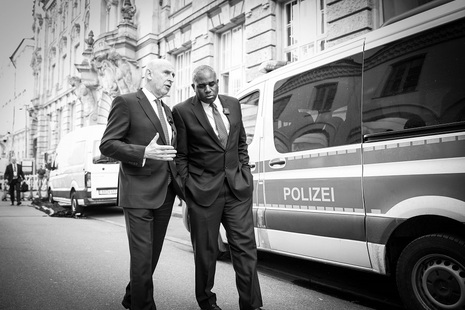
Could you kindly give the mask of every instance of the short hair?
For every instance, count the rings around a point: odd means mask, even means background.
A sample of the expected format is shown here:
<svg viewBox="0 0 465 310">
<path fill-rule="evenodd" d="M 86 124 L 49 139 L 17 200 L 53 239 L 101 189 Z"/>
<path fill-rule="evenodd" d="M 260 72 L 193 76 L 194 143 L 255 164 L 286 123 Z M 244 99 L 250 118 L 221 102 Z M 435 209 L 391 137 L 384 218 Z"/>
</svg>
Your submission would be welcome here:
<svg viewBox="0 0 465 310">
<path fill-rule="evenodd" d="M 195 83 L 196 77 L 197 77 L 199 73 L 206 72 L 210 72 L 216 75 L 216 73 L 214 69 L 211 66 L 207 65 L 201 65 L 199 66 L 193 70 L 192 77 L 192 82 Z"/>
</svg>

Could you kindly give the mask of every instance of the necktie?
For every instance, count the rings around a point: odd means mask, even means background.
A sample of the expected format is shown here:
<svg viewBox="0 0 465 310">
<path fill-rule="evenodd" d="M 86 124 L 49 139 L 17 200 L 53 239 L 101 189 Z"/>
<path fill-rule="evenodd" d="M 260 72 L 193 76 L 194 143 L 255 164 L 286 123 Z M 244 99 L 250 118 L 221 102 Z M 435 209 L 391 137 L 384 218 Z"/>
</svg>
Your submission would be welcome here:
<svg viewBox="0 0 465 310">
<path fill-rule="evenodd" d="M 218 131 L 218 137 L 223 147 L 225 148 L 227 143 L 228 138 L 228 134 L 226 128 L 219 112 L 216 105 L 213 103 L 210 104 L 213 112 L 213 115 L 217 131 Z"/>
<path fill-rule="evenodd" d="M 16 172 L 16 165 L 13 165 L 13 171 Z"/>
<path fill-rule="evenodd" d="M 164 115 L 161 103 L 161 101 L 157 99 L 155 101 L 157 106 L 158 114 L 160 122 L 162 126 L 163 132 L 165 139 L 167 145 L 171 145 L 169 137 L 167 124 Z"/>
<path fill-rule="evenodd" d="M 156 99 L 155 101 L 157 106 L 158 114 L 160 122 L 162 126 L 164 137 L 165 135 L 166 144 L 169 145 L 171 144 L 169 138 L 168 129 L 166 120 L 164 116 L 162 105 L 160 100 Z M 169 171 L 168 175 L 168 179 L 167 183 L 169 184 L 170 183 L 172 179 L 171 177 L 171 173 Z"/>
</svg>

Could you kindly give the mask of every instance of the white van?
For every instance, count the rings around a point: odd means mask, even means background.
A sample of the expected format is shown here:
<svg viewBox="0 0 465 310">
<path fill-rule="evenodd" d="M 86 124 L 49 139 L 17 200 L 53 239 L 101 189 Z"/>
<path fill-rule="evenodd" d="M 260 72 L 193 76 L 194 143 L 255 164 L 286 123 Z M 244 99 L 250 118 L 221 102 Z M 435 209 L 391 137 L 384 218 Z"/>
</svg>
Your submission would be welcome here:
<svg viewBox="0 0 465 310">
<path fill-rule="evenodd" d="M 48 198 L 51 203 L 55 201 L 66 205 L 70 205 L 73 213 L 82 213 L 83 207 L 91 205 L 116 205 L 117 201 L 117 193 L 119 162 L 108 157 L 102 155 L 99 150 L 100 141 L 105 129 L 105 125 L 94 125 L 75 130 L 62 137 L 56 151 L 48 184 Z"/>
<path fill-rule="evenodd" d="M 465 309 L 465 0 L 449 2 L 392 23 L 305 60 L 289 64 L 259 77 L 247 85 L 238 95 L 243 108 L 244 125 L 248 136 L 250 163 L 253 168 L 254 182 L 253 210 L 256 238 L 258 249 L 382 274 L 395 276 L 400 295 L 407 309 Z"/>
</svg>

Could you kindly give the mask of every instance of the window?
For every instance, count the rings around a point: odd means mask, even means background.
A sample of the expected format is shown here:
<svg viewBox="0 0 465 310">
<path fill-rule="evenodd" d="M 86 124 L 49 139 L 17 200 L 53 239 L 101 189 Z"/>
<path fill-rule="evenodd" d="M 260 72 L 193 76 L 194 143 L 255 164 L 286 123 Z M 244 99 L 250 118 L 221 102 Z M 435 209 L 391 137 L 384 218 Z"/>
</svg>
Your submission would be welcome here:
<svg viewBox="0 0 465 310">
<path fill-rule="evenodd" d="M 315 149 L 360 142 L 360 106 L 362 70 L 362 54 L 336 61 L 279 81 L 275 84 L 273 96 L 273 122 L 275 147 L 278 152 L 283 153 Z"/>
<path fill-rule="evenodd" d="M 79 52 L 78 54 L 80 44 L 79 43 L 75 45 L 74 45 L 71 51 L 72 55 L 71 54 L 70 68 L 69 73 L 70 71 L 70 76 L 76 76 L 78 72 L 77 73 L 77 69 L 75 65 L 78 64 L 78 60 Z"/>
<path fill-rule="evenodd" d="M 382 3 L 383 17 L 384 21 L 386 21 L 393 17 L 397 16 L 408 11 L 425 4 L 435 0 L 388 0 L 390 1 L 383 0 Z"/>
<path fill-rule="evenodd" d="M 294 0 L 284 4 L 284 43 L 284 55 L 286 60 L 292 62 L 307 57 L 325 49 L 326 25 L 326 0 Z"/>
<path fill-rule="evenodd" d="M 60 78 L 59 76 L 60 81 L 59 81 L 62 86 L 65 82 L 65 71 L 66 59 L 67 55 L 66 54 L 62 56 L 60 67 Z"/>
<path fill-rule="evenodd" d="M 370 134 L 402 131 L 409 129 L 460 122 L 465 120 L 465 76 L 462 71 L 465 66 L 465 19 L 411 36 L 400 40 L 365 52 L 363 112 L 363 134 Z"/>
<path fill-rule="evenodd" d="M 50 76 L 50 82 L 49 89 L 50 93 L 52 93 L 56 84 L 56 65 L 54 64 L 51 65 L 51 70 L 49 71 L 51 75 Z"/>
<path fill-rule="evenodd" d="M 192 0 L 177 0 L 175 1 L 171 1 L 172 8 L 171 11 L 173 13 L 178 11 L 179 10 L 180 10 L 186 6 L 192 3 Z"/>
<path fill-rule="evenodd" d="M 243 75 L 245 71 L 243 63 L 244 45 L 243 26 L 241 25 L 221 34 L 220 41 L 220 90 L 224 93 L 231 95 L 235 94 L 239 91 L 243 84 L 244 79 Z"/>
<path fill-rule="evenodd" d="M 330 111 L 336 94 L 337 88 L 337 83 L 329 83 L 325 84 L 322 84 L 315 87 L 315 98 L 313 102 L 313 108 L 314 110 L 323 111 Z"/>
<path fill-rule="evenodd" d="M 247 137 L 247 144 L 250 144 L 252 141 L 254 136 L 257 117 L 258 112 L 259 92 L 257 91 L 244 97 L 239 100 L 241 105 L 242 113 L 242 118 Z"/>
<path fill-rule="evenodd" d="M 178 54 L 176 57 L 176 67 L 175 78 L 176 92 L 175 97 L 176 97 L 174 102 L 180 102 L 185 100 L 192 95 L 191 90 L 192 79 L 191 64 L 191 50 Z"/>
<path fill-rule="evenodd" d="M 51 148 L 52 138 L 52 130 L 53 122 L 52 124 L 53 117 L 50 113 L 48 116 L 47 137 L 47 148 Z"/>
<path fill-rule="evenodd" d="M 382 96 L 389 96 L 412 91 L 416 89 L 420 75 L 424 57 L 416 57 L 416 58 L 404 61 L 399 62 L 392 65 L 392 69 L 385 87 L 382 93 Z"/>
<path fill-rule="evenodd" d="M 69 127 L 69 131 L 73 131 L 75 128 L 75 122 L 74 122 L 76 115 L 76 111 L 75 113 L 76 105 L 74 100 L 70 105 L 70 111 L 69 120 L 70 124 Z"/>
</svg>

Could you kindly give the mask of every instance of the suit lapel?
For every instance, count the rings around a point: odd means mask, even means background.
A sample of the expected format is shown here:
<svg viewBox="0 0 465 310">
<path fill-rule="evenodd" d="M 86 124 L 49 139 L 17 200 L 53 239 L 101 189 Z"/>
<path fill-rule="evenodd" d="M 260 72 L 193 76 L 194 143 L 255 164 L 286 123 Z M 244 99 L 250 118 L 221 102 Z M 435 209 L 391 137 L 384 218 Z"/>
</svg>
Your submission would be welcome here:
<svg viewBox="0 0 465 310">
<path fill-rule="evenodd" d="M 141 89 L 137 92 L 137 97 L 140 105 L 143 110 L 147 116 L 154 126 L 156 130 L 159 134 L 159 139 L 161 139 L 166 145 L 167 141 L 166 142 L 163 133 L 162 135 L 163 130 L 160 121 L 151 104 Z"/>
</svg>

